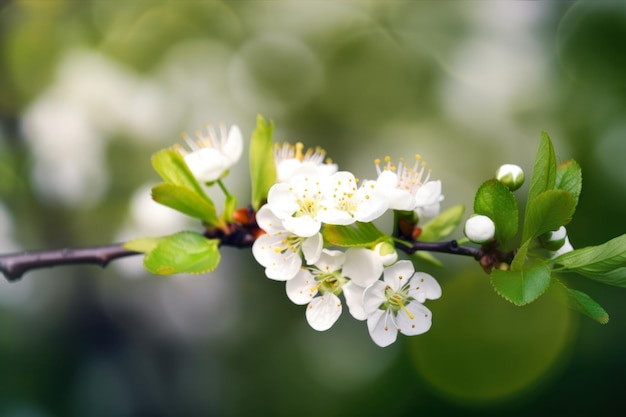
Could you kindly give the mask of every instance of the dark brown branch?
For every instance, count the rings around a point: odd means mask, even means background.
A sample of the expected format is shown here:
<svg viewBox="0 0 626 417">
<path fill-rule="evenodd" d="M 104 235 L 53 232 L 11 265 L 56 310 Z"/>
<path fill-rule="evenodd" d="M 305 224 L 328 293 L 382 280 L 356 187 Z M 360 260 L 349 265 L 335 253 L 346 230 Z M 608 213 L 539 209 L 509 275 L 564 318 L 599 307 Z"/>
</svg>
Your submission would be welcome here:
<svg viewBox="0 0 626 417">
<path fill-rule="evenodd" d="M 120 258 L 139 254 L 139 252 L 131 251 L 123 248 L 121 244 L 83 248 L 34 251 L 0 255 L 0 270 L 10 282 L 19 280 L 24 273 L 34 269 L 64 265 L 87 264 L 92 264 L 104 267 L 113 260 Z"/>
</svg>

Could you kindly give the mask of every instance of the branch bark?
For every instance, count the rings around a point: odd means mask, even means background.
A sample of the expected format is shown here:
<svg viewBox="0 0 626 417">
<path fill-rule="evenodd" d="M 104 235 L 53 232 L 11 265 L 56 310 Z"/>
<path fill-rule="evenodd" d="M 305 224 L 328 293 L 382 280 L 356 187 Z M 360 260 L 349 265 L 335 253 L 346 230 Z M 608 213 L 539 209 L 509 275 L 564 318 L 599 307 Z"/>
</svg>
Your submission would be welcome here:
<svg viewBox="0 0 626 417">
<path fill-rule="evenodd" d="M 25 272 L 35 269 L 64 265 L 87 264 L 97 265 L 104 267 L 110 262 L 116 259 L 140 254 L 140 252 L 131 251 L 122 247 L 122 244 L 111 245 L 85 248 L 32 251 L 2 255 L 0 255 L 0 270 L 10 282 L 16 281 L 20 279 Z"/>
</svg>

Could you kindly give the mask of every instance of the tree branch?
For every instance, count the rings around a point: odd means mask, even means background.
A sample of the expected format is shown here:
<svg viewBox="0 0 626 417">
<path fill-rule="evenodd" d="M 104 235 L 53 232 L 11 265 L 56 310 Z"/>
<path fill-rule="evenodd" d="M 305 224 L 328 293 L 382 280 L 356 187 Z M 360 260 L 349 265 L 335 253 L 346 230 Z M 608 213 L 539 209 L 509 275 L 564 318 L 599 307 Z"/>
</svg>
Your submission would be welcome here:
<svg viewBox="0 0 626 417">
<path fill-rule="evenodd" d="M 64 265 L 85 264 L 92 264 L 104 267 L 113 260 L 124 257 L 140 254 L 140 252 L 131 251 L 123 248 L 121 244 L 73 249 L 65 249 L 34 251 L 0 255 L 0 270 L 9 281 L 16 281 L 20 279 L 24 273 L 34 269 Z"/>
</svg>

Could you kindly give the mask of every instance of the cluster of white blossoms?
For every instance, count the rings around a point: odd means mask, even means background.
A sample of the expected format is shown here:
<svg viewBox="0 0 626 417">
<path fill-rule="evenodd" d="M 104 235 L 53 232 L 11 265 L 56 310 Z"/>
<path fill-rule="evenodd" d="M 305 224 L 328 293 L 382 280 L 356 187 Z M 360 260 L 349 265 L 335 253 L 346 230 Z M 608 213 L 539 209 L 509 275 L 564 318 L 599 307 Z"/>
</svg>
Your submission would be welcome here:
<svg viewBox="0 0 626 417">
<path fill-rule="evenodd" d="M 442 198 L 440 181 L 430 181 L 430 173 L 417 155 L 414 166 L 410 166 L 401 161 L 396 165 L 387 157 L 383 166 L 379 160 L 375 161 L 378 176 L 376 180 L 359 181 L 352 173 L 338 170 L 336 165 L 325 159 L 325 152 L 320 148 L 303 151 L 302 144 L 276 146 L 274 155 L 278 182 L 270 188 L 266 203 L 256 213 L 257 224 L 265 233 L 255 241 L 252 248 L 255 259 L 264 267 L 267 278 L 286 282 L 286 291 L 290 300 L 299 305 L 306 305 L 306 319 L 313 329 L 323 331 L 332 327 L 342 313 L 341 293 L 351 315 L 358 320 L 366 320 L 369 333 L 376 344 L 383 347 L 395 342 L 398 331 L 408 336 L 426 332 L 431 326 L 432 313 L 423 305 L 426 299 L 440 298 L 441 289 L 436 280 L 426 273 L 415 272 L 412 262 L 398 259 L 396 250 L 390 243 L 382 242 L 370 248 L 359 247 L 343 248 L 327 247 L 321 232 L 324 224 L 335 225 L 348 225 L 358 222 L 372 222 L 389 210 L 414 211 L 419 217 L 438 215 Z"/>
</svg>

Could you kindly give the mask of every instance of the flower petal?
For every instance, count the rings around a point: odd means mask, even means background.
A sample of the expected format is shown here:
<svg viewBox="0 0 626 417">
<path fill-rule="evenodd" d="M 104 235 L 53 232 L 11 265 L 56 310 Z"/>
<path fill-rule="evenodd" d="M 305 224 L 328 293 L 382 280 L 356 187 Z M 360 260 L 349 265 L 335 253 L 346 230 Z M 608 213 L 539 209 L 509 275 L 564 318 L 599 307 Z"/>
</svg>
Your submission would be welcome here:
<svg viewBox="0 0 626 417">
<path fill-rule="evenodd" d="M 336 271 L 341 268 L 345 261 L 345 253 L 339 250 L 335 250 L 323 249 L 319 259 L 314 265 L 321 271 L 325 273 L 331 273 Z"/>
<path fill-rule="evenodd" d="M 289 217 L 299 209 L 299 206 L 296 201 L 296 197 L 292 191 L 290 185 L 287 183 L 280 183 L 278 184 L 274 184 L 270 189 L 268 193 L 268 202 L 267 204 L 272 211 L 279 219 L 283 220 Z"/>
<path fill-rule="evenodd" d="M 415 197 L 407 190 L 397 188 L 398 186 L 398 179 L 397 174 L 389 170 L 383 170 L 376 181 L 378 190 L 384 194 L 387 200 L 390 209 L 409 211 L 415 209 Z"/>
<path fill-rule="evenodd" d="M 363 306 L 364 310 L 368 315 L 375 314 L 380 308 L 383 303 L 387 302 L 385 295 L 386 284 L 381 281 L 376 281 L 371 285 L 364 290 L 363 299 Z"/>
<path fill-rule="evenodd" d="M 208 148 L 204 147 L 186 155 L 184 158 L 188 167 L 194 176 L 201 182 L 208 182 L 217 180 L 228 167 L 227 162 L 221 152 L 220 152 L 214 148 Z"/>
<path fill-rule="evenodd" d="M 265 204 L 257 211 L 256 216 L 256 221 L 259 227 L 266 232 L 269 233 L 280 230 L 284 230 L 281 220 L 275 215 L 267 204 Z"/>
<path fill-rule="evenodd" d="M 419 302 L 413 301 L 406 306 L 406 308 L 411 315 L 410 317 L 405 310 L 399 310 L 396 317 L 396 323 L 400 332 L 408 336 L 416 335 L 424 333 L 429 330 L 432 324 L 432 314 L 430 310 Z"/>
<path fill-rule="evenodd" d="M 345 254 L 345 262 L 342 268 L 342 275 L 348 277 L 358 285 L 365 288 L 372 284 L 380 277 L 384 269 L 381 258 L 374 251 L 363 248 L 349 248 Z"/>
<path fill-rule="evenodd" d="M 414 273 L 415 272 L 413 264 L 407 260 L 402 260 L 391 266 L 384 269 L 384 282 L 391 287 L 394 291 L 398 291 L 404 284 L 406 284 Z"/>
<path fill-rule="evenodd" d="M 385 347 L 395 342 L 398 332 L 391 319 L 389 311 L 385 310 L 379 310 L 368 317 L 367 322 L 368 331 L 373 341 L 380 347 Z"/>
<path fill-rule="evenodd" d="M 241 156 L 243 151 L 243 140 L 241 132 L 237 125 L 233 125 L 230 129 L 226 141 L 222 147 L 222 152 L 228 161 L 230 167 L 237 162 Z"/>
<path fill-rule="evenodd" d="M 442 294 L 441 287 L 435 278 L 428 274 L 423 272 L 416 272 L 413 276 L 410 281 L 409 295 L 421 303 L 424 303 L 427 298 L 432 300 L 440 298 Z"/>
<path fill-rule="evenodd" d="M 292 233 L 302 237 L 310 237 L 316 234 L 320 231 L 321 227 L 321 221 L 317 219 L 304 215 L 306 216 L 293 217 L 289 217 L 285 218 L 282 222 L 285 229 Z"/>
<path fill-rule="evenodd" d="M 342 310 L 341 300 L 335 295 L 330 292 L 319 297 L 314 298 L 308 305 L 306 311 L 306 317 L 309 324 L 313 329 L 320 331 L 328 330 L 337 320 L 341 314 Z"/>
<path fill-rule="evenodd" d="M 252 247 L 252 252 L 257 262 L 266 268 L 265 273 L 268 278 L 281 281 L 289 280 L 297 274 L 302 265 L 302 260 L 299 253 L 291 248 L 284 248 L 283 239 L 289 232 L 284 231 L 260 236 L 254 243 Z"/>
<path fill-rule="evenodd" d="M 314 277 L 309 270 L 303 269 L 302 268 L 294 278 L 286 282 L 286 292 L 289 298 L 294 303 L 300 305 L 309 303 L 317 293 L 317 283 Z"/>
<path fill-rule="evenodd" d="M 304 240 L 301 247 L 305 260 L 307 264 L 315 264 L 319 259 L 322 252 L 323 244 L 322 234 L 318 233 Z"/>
<path fill-rule="evenodd" d="M 364 309 L 363 300 L 363 295 L 365 288 L 355 284 L 352 280 L 342 286 L 343 293 L 350 313 L 355 319 L 360 320 L 364 320 L 368 317 Z"/>
</svg>

